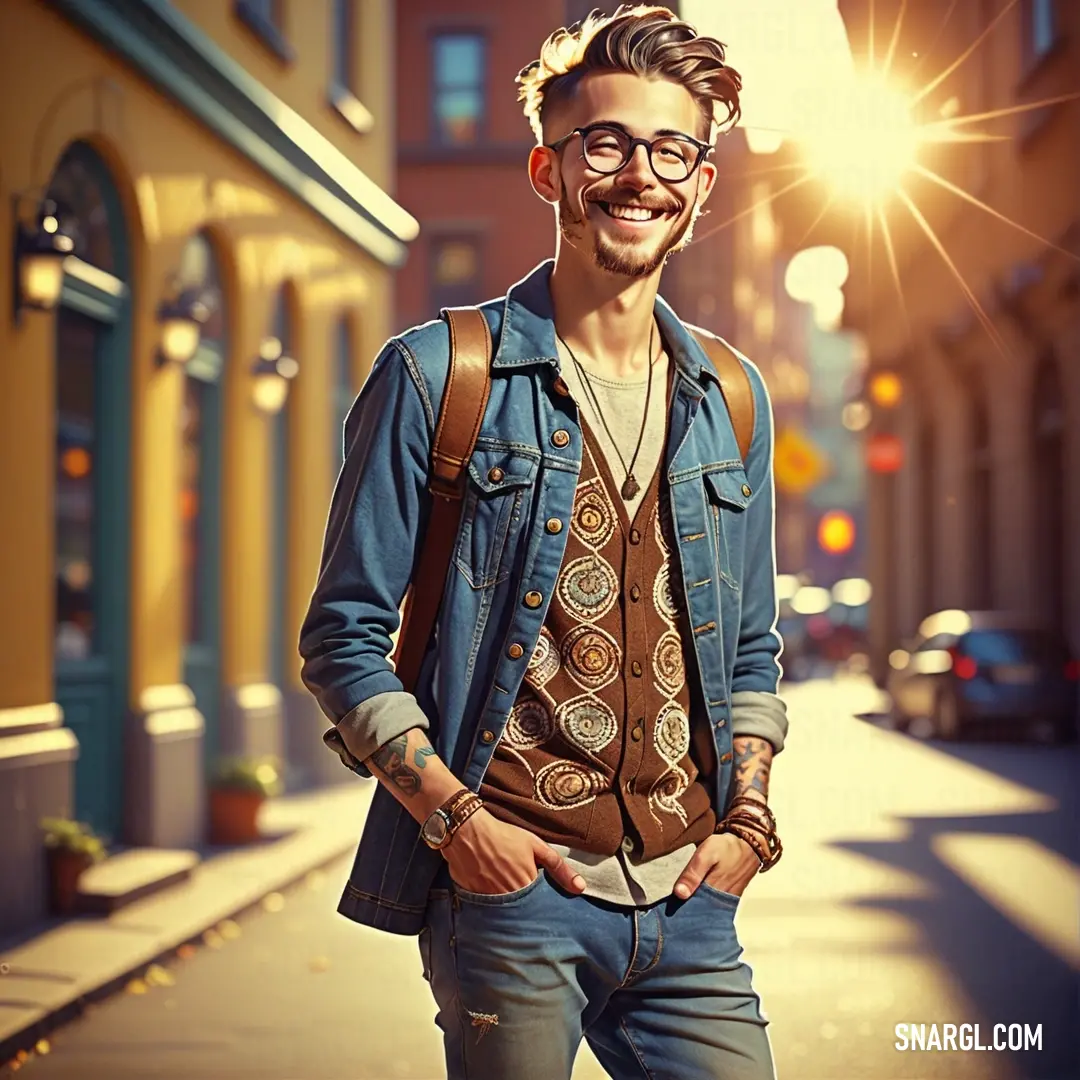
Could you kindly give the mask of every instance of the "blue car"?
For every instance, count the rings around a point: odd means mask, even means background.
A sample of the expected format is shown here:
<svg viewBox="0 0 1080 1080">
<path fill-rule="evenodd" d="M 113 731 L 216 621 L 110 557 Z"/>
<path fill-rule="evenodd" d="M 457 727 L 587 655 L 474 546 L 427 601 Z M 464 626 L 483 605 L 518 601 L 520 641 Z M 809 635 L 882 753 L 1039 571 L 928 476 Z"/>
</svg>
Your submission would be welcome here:
<svg viewBox="0 0 1080 1080">
<path fill-rule="evenodd" d="M 1076 739 L 1080 680 L 1080 662 L 1070 654 L 1065 638 L 1019 615 L 999 612 L 971 612 L 952 610 L 935 613 L 924 620 L 915 639 L 890 655 L 886 686 L 892 698 L 894 724 L 903 730 L 916 718 L 929 718 L 936 737 L 955 740 L 982 725 L 1001 721 L 1022 726 L 1048 721 L 1060 742 Z"/>
</svg>

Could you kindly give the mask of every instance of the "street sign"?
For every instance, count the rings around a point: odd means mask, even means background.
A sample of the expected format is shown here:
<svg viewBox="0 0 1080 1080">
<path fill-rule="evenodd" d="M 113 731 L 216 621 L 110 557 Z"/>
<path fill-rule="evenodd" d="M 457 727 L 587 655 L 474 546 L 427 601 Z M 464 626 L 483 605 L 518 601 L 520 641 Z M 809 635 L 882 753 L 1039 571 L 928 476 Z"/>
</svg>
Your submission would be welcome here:
<svg viewBox="0 0 1080 1080">
<path fill-rule="evenodd" d="M 866 447 L 866 460 L 868 468 L 872 471 L 878 473 L 892 473 L 897 471 L 902 467 L 904 459 L 904 446 L 902 441 L 897 435 L 878 433 L 869 438 Z"/>
<path fill-rule="evenodd" d="M 828 458 L 804 435 L 795 428 L 785 428 L 776 437 L 774 448 L 774 478 L 777 489 L 785 493 L 795 495 L 804 494 L 823 480 L 828 475 Z"/>
</svg>

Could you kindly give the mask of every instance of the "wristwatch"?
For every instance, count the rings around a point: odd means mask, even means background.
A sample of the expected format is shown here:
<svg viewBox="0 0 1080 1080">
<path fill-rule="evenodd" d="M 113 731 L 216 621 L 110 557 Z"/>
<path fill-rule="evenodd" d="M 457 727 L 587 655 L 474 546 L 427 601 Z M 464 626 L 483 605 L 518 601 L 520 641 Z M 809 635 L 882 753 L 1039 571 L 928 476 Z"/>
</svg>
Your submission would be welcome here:
<svg viewBox="0 0 1080 1080">
<path fill-rule="evenodd" d="M 478 795 L 466 788 L 462 788 L 429 815 L 421 826 L 420 836 L 430 849 L 440 850 L 448 845 L 458 829 L 469 817 L 483 806 L 483 802 Z"/>
</svg>

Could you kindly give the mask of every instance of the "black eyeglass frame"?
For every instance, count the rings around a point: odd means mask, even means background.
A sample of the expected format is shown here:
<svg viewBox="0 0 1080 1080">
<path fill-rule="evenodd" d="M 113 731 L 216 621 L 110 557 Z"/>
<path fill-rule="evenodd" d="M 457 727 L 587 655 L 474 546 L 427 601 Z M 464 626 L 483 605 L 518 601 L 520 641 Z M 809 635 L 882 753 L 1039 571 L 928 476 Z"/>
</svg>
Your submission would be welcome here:
<svg viewBox="0 0 1080 1080">
<path fill-rule="evenodd" d="M 663 183 L 683 183 L 692 177 L 708 154 L 714 149 L 711 144 L 702 142 L 688 135 L 664 135 L 653 141 L 631 136 L 625 129 L 609 123 L 596 123 L 574 129 L 545 147 L 557 152 L 575 135 L 580 135 L 582 139 L 582 155 L 591 170 L 601 175 L 614 175 L 627 166 L 632 159 L 638 145 L 645 146 L 650 168 L 657 180 Z M 696 158 L 688 170 L 686 176 L 679 180 L 675 180 L 663 177 L 657 172 L 653 159 L 654 143 L 673 140 L 692 145 L 697 152 Z M 597 130 L 610 131 L 629 140 L 623 161 L 615 168 L 610 170 L 597 169 L 589 162 L 585 149 L 585 141 L 588 135 Z"/>
</svg>

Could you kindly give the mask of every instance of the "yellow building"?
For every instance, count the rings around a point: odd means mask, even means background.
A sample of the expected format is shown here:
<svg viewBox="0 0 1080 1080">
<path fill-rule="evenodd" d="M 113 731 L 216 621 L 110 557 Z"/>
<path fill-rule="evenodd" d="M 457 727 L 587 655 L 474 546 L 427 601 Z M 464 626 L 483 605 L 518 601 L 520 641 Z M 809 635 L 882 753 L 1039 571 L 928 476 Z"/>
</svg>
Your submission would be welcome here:
<svg viewBox="0 0 1080 1080">
<path fill-rule="evenodd" d="M 392 177 L 392 4 L 385 0 L 7 0 L 0 7 L 0 223 L 9 256 L 0 263 L 0 814 L 0 932 L 27 924 L 44 910 L 40 818 L 76 815 L 118 841 L 153 846 L 192 846 L 203 842 L 206 771 L 220 754 L 281 753 L 294 777 L 311 782 L 347 774 L 318 741 L 322 722 L 299 680 L 296 632 L 315 580 L 326 509 L 341 457 L 341 420 L 390 326 L 392 276 L 418 226 L 386 193 Z"/>
</svg>

